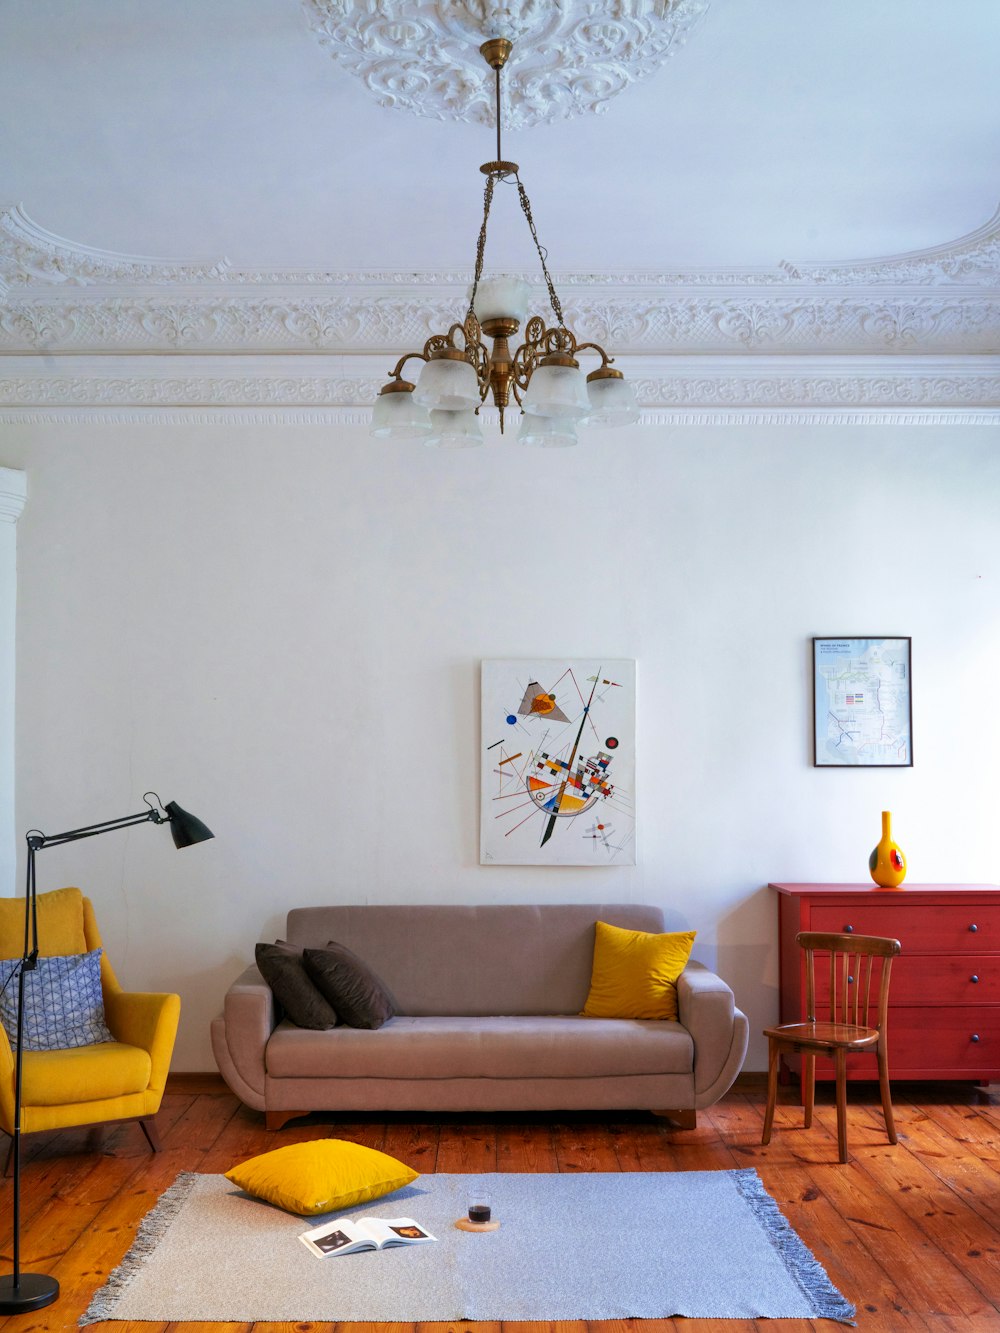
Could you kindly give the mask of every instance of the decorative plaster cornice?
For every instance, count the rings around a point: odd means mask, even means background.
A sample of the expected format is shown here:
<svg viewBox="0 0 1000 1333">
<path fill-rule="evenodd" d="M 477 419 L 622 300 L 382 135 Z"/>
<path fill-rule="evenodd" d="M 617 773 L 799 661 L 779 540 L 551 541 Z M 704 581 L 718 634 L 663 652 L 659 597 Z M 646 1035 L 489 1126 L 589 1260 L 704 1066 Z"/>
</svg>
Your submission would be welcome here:
<svg viewBox="0 0 1000 1333">
<path fill-rule="evenodd" d="M 504 36 L 516 43 L 505 72 L 505 122 L 510 129 L 605 110 L 608 102 L 631 84 L 659 68 L 686 39 L 708 7 L 708 0 L 381 0 L 360 16 L 353 0 L 303 0 L 311 27 L 331 56 L 362 81 L 381 105 L 435 118 L 494 124 L 493 80 L 477 49 L 489 37 Z"/>
<path fill-rule="evenodd" d="M 338 411 L 369 401 L 400 352 L 448 326 L 467 300 L 467 273 L 336 273 L 313 270 L 237 270 L 223 260 L 186 264 L 123 256 L 74 245 L 40 229 L 18 208 L 0 212 L 0 359 L 0 403 L 8 409 L 65 410 L 73 404 L 105 409 L 203 406 Z M 905 404 L 927 412 L 977 409 L 996 420 L 995 374 L 995 359 L 1000 349 L 1000 209 L 988 223 L 952 244 L 905 256 L 840 265 L 790 265 L 755 271 L 583 273 L 558 276 L 568 320 L 580 337 L 612 347 L 623 369 L 638 359 L 650 368 L 643 403 L 665 410 L 721 411 L 741 402 L 751 411 L 791 408 L 793 398 L 802 411 L 898 411 Z M 855 358 L 848 378 L 836 371 L 836 398 L 830 400 L 817 369 L 840 358 Z M 943 377 L 930 363 L 950 356 L 957 361 Z M 781 367 L 780 380 L 767 387 L 767 360 Z M 281 373 L 259 369 L 266 358 L 280 358 Z M 170 372 L 150 376 L 142 359 Z M 323 368 L 303 372 L 310 358 Z"/>
<path fill-rule="evenodd" d="M 27 498 L 27 478 L 25 472 L 0 466 L 0 522 L 16 523 L 24 509 Z"/>
<path fill-rule="evenodd" d="M 646 425 L 679 422 L 951 422 L 1000 423 L 1000 370 L 993 358 L 756 358 L 706 359 L 688 356 L 670 362 L 643 359 L 625 367 L 636 388 Z M 298 420 L 367 421 L 369 406 L 382 380 L 368 360 L 353 374 L 342 357 L 328 371 L 325 358 L 312 356 L 290 370 L 274 357 L 246 369 L 243 358 L 187 358 L 194 363 L 188 372 L 174 373 L 156 358 L 142 359 L 142 369 L 129 374 L 126 361 L 116 359 L 115 371 L 96 358 L 71 358 L 72 368 L 59 375 L 41 367 L 10 368 L 12 359 L 0 363 L 0 420 L 24 420 L 47 415 L 61 419 L 140 420 L 135 408 L 199 419 L 238 420 Z"/>
</svg>

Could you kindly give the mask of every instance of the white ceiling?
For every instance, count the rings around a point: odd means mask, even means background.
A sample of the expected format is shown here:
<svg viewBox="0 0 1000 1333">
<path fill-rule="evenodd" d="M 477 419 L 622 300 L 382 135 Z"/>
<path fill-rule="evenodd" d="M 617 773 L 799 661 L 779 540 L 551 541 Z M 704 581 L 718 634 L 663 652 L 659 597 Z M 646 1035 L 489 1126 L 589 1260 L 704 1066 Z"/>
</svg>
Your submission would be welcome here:
<svg viewBox="0 0 1000 1333">
<path fill-rule="evenodd" d="M 445 269 L 471 266 L 481 207 L 480 162 L 494 155 L 494 135 L 484 127 L 420 118 L 378 106 L 369 91 L 320 45 L 299 0 L 5 0 L 0 7 L 0 205 L 18 203 L 40 227 L 80 244 L 135 255 L 183 259 L 229 258 L 237 266 L 321 266 L 328 270 Z M 625 90 L 603 115 L 538 126 L 505 139 L 504 154 L 518 160 L 554 270 L 674 269 L 887 256 L 949 242 L 987 222 L 998 202 L 1000 4 L 993 0 L 714 0 L 690 39 L 657 73 Z M 533 253 L 512 192 L 500 192 L 487 255 L 496 267 L 531 267 Z"/>
</svg>

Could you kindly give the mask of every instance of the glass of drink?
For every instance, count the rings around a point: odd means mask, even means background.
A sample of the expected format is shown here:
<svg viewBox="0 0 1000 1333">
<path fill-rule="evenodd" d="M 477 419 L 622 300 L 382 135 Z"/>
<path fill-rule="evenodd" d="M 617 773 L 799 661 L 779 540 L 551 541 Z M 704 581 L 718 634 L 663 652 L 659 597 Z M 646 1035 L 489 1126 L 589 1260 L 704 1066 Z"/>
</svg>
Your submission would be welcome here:
<svg viewBox="0 0 1000 1333">
<path fill-rule="evenodd" d="M 468 1217 L 470 1222 L 480 1224 L 490 1222 L 492 1213 L 491 1196 L 487 1190 L 477 1187 L 468 1191 L 467 1200 Z"/>
</svg>

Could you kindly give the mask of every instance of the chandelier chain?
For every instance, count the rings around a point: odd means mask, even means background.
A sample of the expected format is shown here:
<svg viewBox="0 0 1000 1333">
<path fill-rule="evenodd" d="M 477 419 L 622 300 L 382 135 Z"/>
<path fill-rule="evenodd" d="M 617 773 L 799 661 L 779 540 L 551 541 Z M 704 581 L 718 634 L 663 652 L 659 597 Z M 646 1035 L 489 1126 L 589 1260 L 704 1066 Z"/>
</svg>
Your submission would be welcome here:
<svg viewBox="0 0 1000 1333">
<path fill-rule="evenodd" d="M 547 286 L 551 306 L 558 321 L 559 328 L 566 328 L 561 304 L 555 290 L 552 279 L 546 264 L 547 250 L 540 244 L 532 214 L 529 200 L 519 176 L 516 176 L 517 185 L 521 207 L 527 221 L 539 258 Z"/>
<path fill-rule="evenodd" d="M 470 296 L 468 314 L 474 314 L 474 305 L 479 283 L 482 276 L 487 232 L 487 224 L 495 186 L 495 177 L 491 174 L 487 178 L 484 194 L 484 212 L 478 239 L 475 265 L 474 280 Z"/>
</svg>

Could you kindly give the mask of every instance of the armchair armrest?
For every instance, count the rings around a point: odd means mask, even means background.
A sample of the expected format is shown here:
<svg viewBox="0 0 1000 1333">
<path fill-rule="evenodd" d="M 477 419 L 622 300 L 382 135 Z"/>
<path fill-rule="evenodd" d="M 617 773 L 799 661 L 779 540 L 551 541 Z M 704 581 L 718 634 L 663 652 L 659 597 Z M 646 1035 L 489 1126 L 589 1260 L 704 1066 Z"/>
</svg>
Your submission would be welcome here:
<svg viewBox="0 0 1000 1333">
<path fill-rule="evenodd" d="M 213 1020 L 211 1030 L 213 1050 L 220 1072 L 230 1089 L 246 1104 L 257 1110 L 265 1110 L 265 1054 L 267 1043 L 279 1020 L 272 991 L 255 966 L 251 965 L 233 981 L 225 997 L 223 1013 Z"/>
<path fill-rule="evenodd" d="M 746 1016 L 736 1007 L 733 992 L 722 979 L 697 962 L 689 962 L 677 982 L 679 1020 L 692 1036 L 695 1052 L 694 1078 L 696 1108 L 706 1107 L 717 1101 L 733 1083 L 742 1066 L 748 1044 L 749 1026 Z"/>
<path fill-rule="evenodd" d="M 108 1026 L 117 1041 L 148 1051 L 151 1061 L 150 1091 L 162 1094 L 166 1082 L 180 1015 L 180 996 L 170 993 L 128 992 L 119 990 L 105 994 L 105 1013 Z"/>
</svg>

